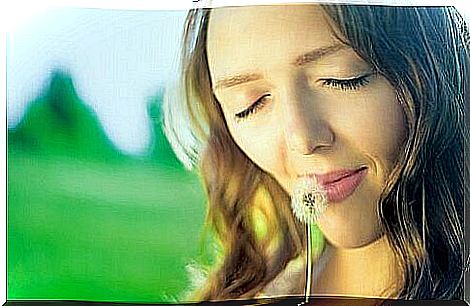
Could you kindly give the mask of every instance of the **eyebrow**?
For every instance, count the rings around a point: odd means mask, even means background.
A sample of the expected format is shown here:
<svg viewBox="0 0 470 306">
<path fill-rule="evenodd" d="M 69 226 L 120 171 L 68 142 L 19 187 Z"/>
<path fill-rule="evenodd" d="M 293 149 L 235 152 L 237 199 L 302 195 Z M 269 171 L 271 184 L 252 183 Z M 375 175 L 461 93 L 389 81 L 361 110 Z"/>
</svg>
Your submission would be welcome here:
<svg viewBox="0 0 470 306">
<path fill-rule="evenodd" d="M 343 44 L 336 44 L 331 46 L 321 47 L 313 50 L 301 55 L 298 57 L 296 59 L 292 64 L 296 66 L 301 66 L 317 61 L 323 57 L 326 56 L 333 54 L 339 51 L 348 47 L 349 46 L 347 46 Z"/>
<path fill-rule="evenodd" d="M 321 58 L 325 56 L 330 55 L 339 51 L 347 47 L 346 45 L 340 44 L 336 44 L 331 46 L 321 47 L 313 50 L 301 55 L 295 59 L 292 63 L 292 65 L 301 67 L 300 66 L 317 61 Z M 261 79 L 263 77 L 262 74 L 256 73 L 246 73 L 244 74 L 237 74 L 219 79 L 216 83 L 214 89 L 224 89 L 232 87 Z"/>
<path fill-rule="evenodd" d="M 245 74 L 239 74 L 227 77 L 221 79 L 216 82 L 215 89 L 229 88 L 232 87 L 245 83 L 261 79 L 263 75 L 256 73 L 249 73 Z"/>
</svg>

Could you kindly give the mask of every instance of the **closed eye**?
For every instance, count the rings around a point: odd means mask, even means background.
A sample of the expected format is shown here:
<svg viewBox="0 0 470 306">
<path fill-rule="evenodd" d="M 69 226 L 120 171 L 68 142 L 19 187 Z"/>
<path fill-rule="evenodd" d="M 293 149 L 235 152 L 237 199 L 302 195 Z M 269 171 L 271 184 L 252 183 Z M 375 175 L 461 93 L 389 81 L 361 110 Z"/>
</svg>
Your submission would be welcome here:
<svg viewBox="0 0 470 306">
<path fill-rule="evenodd" d="M 371 77 L 374 73 L 369 73 L 364 75 L 357 77 L 345 79 L 341 79 L 329 78 L 321 79 L 321 85 L 325 87 L 328 87 L 345 91 L 355 91 L 366 85 L 370 82 Z"/>
<path fill-rule="evenodd" d="M 271 94 L 265 94 L 255 101 L 247 108 L 244 110 L 240 112 L 235 114 L 235 116 L 238 121 L 244 119 L 245 119 L 254 114 L 266 104 L 271 97 Z"/>
</svg>

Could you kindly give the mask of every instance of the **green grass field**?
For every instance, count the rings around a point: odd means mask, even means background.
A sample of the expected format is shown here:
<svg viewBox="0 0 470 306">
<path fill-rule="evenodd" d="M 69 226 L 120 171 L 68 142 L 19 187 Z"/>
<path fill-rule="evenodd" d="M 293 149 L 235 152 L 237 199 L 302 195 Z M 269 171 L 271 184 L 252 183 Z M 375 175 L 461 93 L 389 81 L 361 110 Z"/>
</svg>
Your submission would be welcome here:
<svg viewBox="0 0 470 306">
<path fill-rule="evenodd" d="M 136 161 L 110 164 L 93 161 L 82 161 L 69 157 L 45 156 L 15 152 L 8 155 L 8 299 L 68 299 L 114 301 L 174 301 L 188 285 L 185 264 L 198 256 L 198 239 L 204 216 L 204 198 L 197 177 L 179 169 L 159 167 Z"/>
<path fill-rule="evenodd" d="M 53 299 L 111 301 L 167 302 L 177 301 L 190 284 L 184 266 L 194 260 L 205 263 L 209 262 L 199 243 L 205 212 L 205 198 L 196 174 L 185 171 L 174 155 L 162 131 L 160 111 L 162 92 L 157 90 L 157 95 L 148 101 L 151 130 L 151 144 L 146 153 L 139 157 L 125 154 L 118 150 L 106 135 L 95 113 L 77 94 L 71 76 L 61 71 L 55 71 L 42 94 L 32 101 L 18 125 L 8 130 L 7 183 L 7 299 Z M 135 118 L 129 118 L 130 125 Z"/>
</svg>

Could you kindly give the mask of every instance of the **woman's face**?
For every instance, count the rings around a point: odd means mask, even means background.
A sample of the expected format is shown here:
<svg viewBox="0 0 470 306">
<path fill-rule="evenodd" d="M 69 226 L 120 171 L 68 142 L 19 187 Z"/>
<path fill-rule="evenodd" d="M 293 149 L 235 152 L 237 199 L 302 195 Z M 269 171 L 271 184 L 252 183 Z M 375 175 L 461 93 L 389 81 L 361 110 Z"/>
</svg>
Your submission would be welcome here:
<svg viewBox="0 0 470 306">
<path fill-rule="evenodd" d="M 350 248 L 359 247 L 373 242 L 381 235 L 377 210 L 377 202 L 397 158 L 400 147 L 406 136 L 406 125 L 403 111 L 396 98 L 395 90 L 383 76 L 379 75 L 348 46 L 341 43 L 334 35 L 321 8 L 315 5 L 302 6 L 280 6 L 225 8 L 212 10 L 209 22 L 207 48 L 209 67 L 214 93 L 221 106 L 228 128 L 235 142 L 255 164 L 272 175 L 290 195 L 298 177 L 315 175 L 326 191 L 330 204 L 317 223 L 329 242 L 337 247 Z"/>
</svg>

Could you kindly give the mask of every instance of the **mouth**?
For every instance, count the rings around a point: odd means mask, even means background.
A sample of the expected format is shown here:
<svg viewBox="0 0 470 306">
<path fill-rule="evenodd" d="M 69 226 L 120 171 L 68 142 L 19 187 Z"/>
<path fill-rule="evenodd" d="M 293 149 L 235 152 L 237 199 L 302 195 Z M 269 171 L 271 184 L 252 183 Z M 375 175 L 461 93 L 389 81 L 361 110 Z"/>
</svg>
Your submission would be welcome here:
<svg viewBox="0 0 470 306">
<path fill-rule="evenodd" d="M 359 185 L 360 185 L 367 173 L 368 168 L 364 166 L 353 170 L 340 170 L 327 173 L 323 174 L 314 174 L 314 175 L 318 182 L 324 189 L 326 193 L 329 202 L 340 202 L 352 195 Z"/>
</svg>

